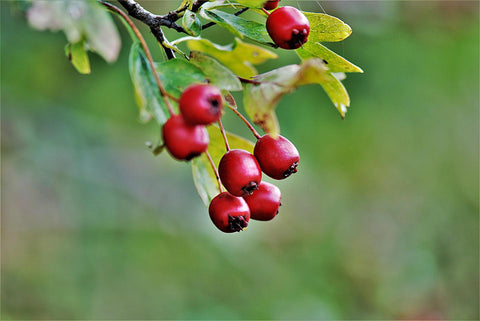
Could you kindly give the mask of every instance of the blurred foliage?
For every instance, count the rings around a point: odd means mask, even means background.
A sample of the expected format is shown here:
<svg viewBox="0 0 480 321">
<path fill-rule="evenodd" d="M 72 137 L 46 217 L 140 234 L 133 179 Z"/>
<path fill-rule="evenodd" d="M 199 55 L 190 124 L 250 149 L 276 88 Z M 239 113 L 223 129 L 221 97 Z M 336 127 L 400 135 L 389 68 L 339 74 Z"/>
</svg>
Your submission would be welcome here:
<svg viewBox="0 0 480 321">
<path fill-rule="evenodd" d="M 188 164 L 175 162 L 164 153 L 155 158 L 143 144 L 147 140 L 159 140 L 158 128 L 153 124 L 140 125 L 128 71 L 128 46 L 122 48 L 118 62 L 110 66 L 97 56 L 90 53 L 91 75 L 79 75 L 64 56 L 64 35 L 32 30 L 10 3 L 1 2 L 2 208 L 2 319 L 459 319 L 478 319 L 479 281 L 478 213 L 479 97 L 479 10 L 477 1 L 349 2 L 322 2 L 323 8 L 352 26 L 354 33 L 342 44 L 328 44 L 329 48 L 364 68 L 365 75 L 349 75 L 345 82 L 353 102 L 346 121 L 341 121 L 326 94 L 313 85 L 300 88 L 296 93 L 284 97 L 277 110 L 283 134 L 296 144 L 302 156 L 299 172 L 286 181 L 276 182 L 283 194 L 281 213 L 272 222 L 252 222 L 246 232 L 226 236 L 216 230 L 194 188 Z M 226 112 L 225 127 L 248 138 L 249 132 L 233 113 Z M 279 64 L 298 60 L 291 52 L 278 51 L 280 62 L 270 61 L 258 67 L 264 73 Z M 176 2 L 144 2 L 154 12 L 166 12 L 175 7 Z M 300 2 L 301 10 L 322 12 L 317 2 Z M 216 28 L 209 29 L 215 43 L 229 43 Z M 161 57 L 161 50 L 151 41 L 154 56 Z M 124 44 L 129 42 L 125 29 L 121 29 Z"/>
</svg>

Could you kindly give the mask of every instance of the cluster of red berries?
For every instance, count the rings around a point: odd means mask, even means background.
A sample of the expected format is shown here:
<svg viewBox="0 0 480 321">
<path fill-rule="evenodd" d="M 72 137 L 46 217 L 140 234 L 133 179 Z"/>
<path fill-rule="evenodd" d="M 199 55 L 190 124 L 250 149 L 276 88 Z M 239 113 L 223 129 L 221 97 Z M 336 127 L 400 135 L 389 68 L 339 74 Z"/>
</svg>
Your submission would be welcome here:
<svg viewBox="0 0 480 321">
<path fill-rule="evenodd" d="M 299 159 L 299 154 L 293 143 L 281 136 L 275 138 L 268 134 L 258 138 L 254 148 L 253 155 L 245 150 L 235 149 L 229 150 L 224 154 L 219 163 L 218 174 L 220 181 L 228 192 L 222 192 L 213 199 L 209 206 L 209 213 L 212 221 L 217 228 L 226 233 L 240 231 L 246 228 L 250 218 L 265 221 L 273 219 L 276 215 L 281 204 L 281 192 L 275 185 L 262 181 L 262 172 L 274 179 L 281 180 L 296 172 Z M 179 100 L 180 115 L 172 115 L 163 126 L 162 133 L 164 144 L 169 153 L 178 160 L 190 160 L 206 151 L 209 143 L 208 133 L 205 126 L 219 120 L 223 111 L 223 102 L 221 92 L 217 87 L 206 84 L 195 84 L 186 88 Z"/>
<path fill-rule="evenodd" d="M 289 6 L 285 6 L 277 9 L 268 15 L 266 23 L 266 28 L 270 36 L 276 45 L 284 49 L 296 49 L 302 46 L 307 40 L 310 30 L 310 25 L 308 20 L 304 14 L 294 7 Z M 274 10 L 278 5 L 279 0 L 267 0 L 264 4 L 263 8 L 266 10 Z"/>
</svg>

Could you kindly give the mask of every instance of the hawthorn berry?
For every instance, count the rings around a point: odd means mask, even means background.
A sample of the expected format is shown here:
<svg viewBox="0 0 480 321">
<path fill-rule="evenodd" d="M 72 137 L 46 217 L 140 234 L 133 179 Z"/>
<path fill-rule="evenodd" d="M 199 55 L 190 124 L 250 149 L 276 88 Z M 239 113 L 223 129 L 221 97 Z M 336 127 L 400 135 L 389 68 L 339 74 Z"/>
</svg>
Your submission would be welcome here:
<svg viewBox="0 0 480 321">
<path fill-rule="evenodd" d="M 310 30 L 310 26 L 309 21 L 304 14 L 294 7 L 288 6 L 284 6 L 272 12 L 268 17 L 266 23 L 266 28 L 270 36 L 276 45 L 284 49 L 296 49 L 302 46 L 307 40 Z"/>
<path fill-rule="evenodd" d="M 279 208 L 281 204 L 281 194 L 280 189 L 276 186 L 267 182 L 262 181 L 259 185 L 259 188 L 250 195 L 243 196 L 249 207 L 250 211 L 250 217 L 256 220 L 267 221 L 273 219 L 278 213 Z"/>
<path fill-rule="evenodd" d="M 284 137 L 279 135 L 278 138 L 273 138 L 271 135 L 267 134 L 257 140 L 254 149 L 254 154 L 263 172 L 272 178 L 279 180 L 283 179 L 297 172 L 297 168 L 299 161 L 299 153 L 295 146 L 289 140 Z"/>
<path fill-rule="evenodd" d="M 263 4 L 263 8 L 267 10 L 272 10 L 276 8 L 277 7 L 280 0 L 268 0 Z"/>
<path fill-rule="evenodd" d="M 247 151 L 239 149 L 233 149 L 224 154 L 220 161 L 218 171 L 219 169 L 219 175 L 222 183 L 229 192 L 235 196 L 242 196 L 250 194 L 257 189 L 262 177 L 262 171 L 255 157 Z"/>
<path fill-rule="evenodd" d="M 250 210 L 245 200 L 239 197 L 236 197 L 227 192 L 223 192 L 211 200 L 209 207 L 209 214 L 212 221 L 217 228 L 226 233 L 238 232 L 244 230 L 248 226 L 248 222 L 250 218 Z"/>
<path fill-rule="evenodd" d="M 193 84 L 185 89 L 179 99 L 179 109 L 186 123 L 190 125 L 207 125 L 216 121 L 220 118 L 223 111 L 223 104 L 221 91 L 216 86 L 205 84 Z"/>
<path fill-rule="evenodd" d="M 190 160 L 206 151 L 209 143 L 209 137 L 205 126 L 201 125 L 191 126 L 186 123 L 181 115 L 172 115 L 162 127 L 162 135 L 165 146 L 171 155 L 178 160 Z"/>
</svg>

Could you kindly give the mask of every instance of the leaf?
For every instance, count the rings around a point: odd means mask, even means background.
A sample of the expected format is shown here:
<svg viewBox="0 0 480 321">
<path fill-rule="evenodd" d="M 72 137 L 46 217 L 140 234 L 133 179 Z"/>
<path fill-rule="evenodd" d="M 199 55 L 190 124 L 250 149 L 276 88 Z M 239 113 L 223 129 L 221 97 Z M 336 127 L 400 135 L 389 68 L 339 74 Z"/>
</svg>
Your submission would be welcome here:
<svg viewBox="0 0 480 321">
<path fill-rule="evenodd" d="M 85 41 L 83 40 L 74 44 L 68 43 L 65 48 L 65 53 L 68 58 L 79 73 L 84 74 L 88 74 L 91 72 L 89 60 L 88 55 L 85 49 Z"/>
<path fill-rule="evenodd" d="M 339 19 L 335 17 L 325 14 L 319 13 L 303 12 L 308 19 L 310 23 L 310 33 L 308 37 L 308 42 L 335 42 L 340 41 L 346 38 L 351 34 L 352 30 L 349 26 Z"/>
<path fill-rule="evenodd" d="M 327 69 L 321 59 L 314 58 L 303 61 L 301 65 L 288 65 L 266 73 L 257 76 L 253 79 L 261 84 L 248 84 L 244 91 L 244 107 L 249 117 L 267 133 L 275 135 L 279 134 L 280 130 L 277 118 L 274 111 L 282 96 L 293 91 L 299 86 L 314 83 L 321 83 L 327 79 L 325 77 Z"/>
<path fill-rule="evenodd" d="M 175 58 L 176 59 L 171 59 L 161 63 L 156 63 L 155 67 L 158 75 L 161 80 L 166 91 L 170 94 L 178 98 L 184 90 L 185 88 L 194 83 L 203 83 L 207 81 L 207 77 L 203 71 L 192 63 L 183 59 Z"/>
<path fill-rule="evenodd" d="M 59 30 L 63 30 L 67 38 L 70 43 L 77 43 L 84 39 L 86 43 L 86 48 L 99 54 L 108 62 L 112 62 L 117 59 L 120 49 L 121 44 L 118 32 L 110 16 L 102 6 L 97 1 L 87 0 L 55 1 L 50 1 L 34 0 L 32 5 L 27 12 L 27 17 L 31 26 L 42 31 L 48 29 L 54 31 Z"/>
<path fill-rule="evenodd" d="M 239 0 L 235 1 L 242 5 L 251 8 L 262 8 L 266 0 Z"/>
<path fill-rule="evenodd" d="M 260 64 L 269 59 L 275 59 L 279 56 L 272 52 L 255 45 L 242 42 L 240 39 L 236 38 L 233 46 L 220 46 L 213 43 L 206 39 L 197 39 L 187 38 L 187 44 L 188 48 L 193 51 L 199 51 L 215 58 L 239 76 L 245 78 L 249 78 L 257 74 L 257 70 L 252 66 Z"/>
<path fill-rule="evenodd" d="M 265 26 L 265 24 L 259 23 L 255 21 L 247 20 L 237 16 L 216 9 L 208 10 L 204 10 L 199 11 L 202 17 L 223 27 L 236 36 L 243 39 L 245 37 L 265 45 L 269 45 L 272 43 Z"/>
<path fill-rule="evenodd" d="M 363 73 L 363 70 L 359 67 L 353 64 L 322 45 L 319 43 L 307 42 L 300 48 L 296 50 L 297 54 L 303 59 L 306 59 L 314 57 L 318 57 L 323 59 L 328 68 L 332 72 L 358 72 Z"/>
<path fill-rule="evenodd" d="M 140 110 L 139 120 L 143 122 L 146 122 L 150 120 L 153 115 L 159 124 L 164 124 L 167 119 L 168 109 L 160 94 L 158 87 L 147 59 L 144 50 L 138 42 L 134 42 L 131 47 L 129 59 L 129 68 L 132 81 L 134 87 L 136 100 Z"/>
<path fill-rule="evenodd" d="M 232 91 L 239 91 L 243 90 L 241 83 L 236 75 L 231 71 L 216 60 L 197 51 L 192 51 L 190 57 L 190 62 L 200 68 L 207 76 L 210 83 L 216 86 L 221 89 Z"/>
<path fill-rule="evenodd" d="M 196 14 L 196 13 L 193 12 L 187 9 L 184 13 L 182 20 L 182 25 L 185 30 L 188 34 L 193 36 L 197 36 L 201 33 L 202 27 L 201 23 Z"/>
<path fill-rule="evenodd" d="M 346 107 L 350 107 L 350 99 L 347 91 L 341 82 L 334 74 L 330 73 L 325 73 L 324 78 L 321 83 L 320 83 L 329 97 L 332 102 L 339 112 L 342 118 L 345 118 L 345 114 L 347 111 Z"/>
<path fill-rule="evenodd" d="M 211 200 L 220 193 L 216 177 L 209 161 L 205 153 L 199 157 L 195 158 L 191 161 L 193 178 L 198 193 L 204 204 L 208 207 Z M 219 128 L 215 125 L 207 127 L 210 139 L 208 151 L 211 156 L 214 163 L 217 168 L 220 160 L 226 151 L 224 140 Z M 251 153 L 253 153 L 254 144 L 236 135 L 227 132 L 227 138 L 231 149 L 244 149 Z"/>
</svg>

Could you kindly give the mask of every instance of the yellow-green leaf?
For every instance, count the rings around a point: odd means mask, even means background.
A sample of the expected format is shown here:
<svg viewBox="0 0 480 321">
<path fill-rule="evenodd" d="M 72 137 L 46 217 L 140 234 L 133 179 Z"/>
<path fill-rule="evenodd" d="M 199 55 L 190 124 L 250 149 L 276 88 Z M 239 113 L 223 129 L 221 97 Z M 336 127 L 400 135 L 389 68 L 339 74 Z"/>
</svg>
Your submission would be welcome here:
<svg viewBox="0 0 480 321">
<path fill-rule="evenodd" d="M 350 99 L 347 91 L 341 82 L 337 77 L 331 73 L 325 73 L 324 78 L 320 83 L 329 97 L 332 102 L 339 112 L 342 118 L 345 118 L 345 114 L 348 110 L 346 108 L 350 106 Z"/>
<path fill-rule="evenodd" d="M 238 0 L 235 2 L 237 2 L 242 5 L 251 8 L 262 8 L 264 3 L 267 0 Z"/>
<path fill-rule="evenodd" d="M 253 79 L 260 84 L 248 84 L 244 91 L 244 107 L 251 120 L 262 128 L 266 132 L 275 135 L 279 134 L 280 130 L 277 118 L 274 111 L 282 96 L 293 91 L 299 86 L 314 83 L 321 83 L 326 80 L 325 76 L 327 69 L 321 59 L 317 58 L 314 58 L 303 61 L 301 65 L 290 65 L 259 75 Z"/>
<path fill-rule="evenodd" d="M 359 67 L 353 64 L 344 58 L 338 55 L 324 46 L 319 43 L 311 42 L 309 41 L 300 48 L 296 50 L 297 54 L 303 59 L 306 59 L 314 57 L 322 58 L 328 68 L 330 72 L 358 72 L 363 73 L 363 70 Z"/>
<path fill-rule="evenodd" d="M 204 204 L 208 207 L 211 200 L 220 193 L 217 180 L 215 174 L 207 157 L 206 154 L 202 154 L 200 157 L 194 158 L 191 162 L 193 178 L 198 193 Z M 217 168 L 221 158 L 225 154 L 226 150 L 222 134 L 217 125 L 207 126 L 210 140 L 208 151 L 211 156 L 214 163 Z M 231 149 L 243 149 L 253 153 L 254 144 L 253 143 L 239 136 L 227 132 L 227 138 Z"/>
<path fill-rule="evenodd" d="M 215 58 L 239 76 L 245 78 L 249 78 L 257 74 L 257 71 L 254 66 L 262 63 L 269 59 L 275 59 L 278 57 L 275 53 L 255 45 L 242 42 L 240 39 L 236 38 L 233 46 L 220 46 L 213 43 L 206 39 L 195 39 L 189 38 L 187 41 L 188 48 L 193 51 L 199 51 Z"/>
<path fill-rule="evenodd" d="M 66 55 L 78 72 L 82 74 L 88 74 L 91 72 L 89 60 L 87 52 L 85 48 L 85 42 L 86 41 L 82 40 L 73 44 L 69 43 L 65 48 Z"/>
<path fill-rule="evenodd" d="M 335 42 L 340 41 L 346 38 L 350 35 L 352 31 L 350 27 L 338 18 L 325 14 L 319 13 L 303 12 L 308 19 L 310 23 L 310 33 L 308 37 L 308 42 Z"/>
<path fill-rule="evenodd" d="M 239 91 L 243 90 L 241 83 L 236 75 L 229 69 L 213 58 L 196 51 L 192 51 L 191 53 L 189 62 L 193 64 L 202 70 L 207 77 L 210 83 L 222 89 L 233 91 Z"/>
</svg>

